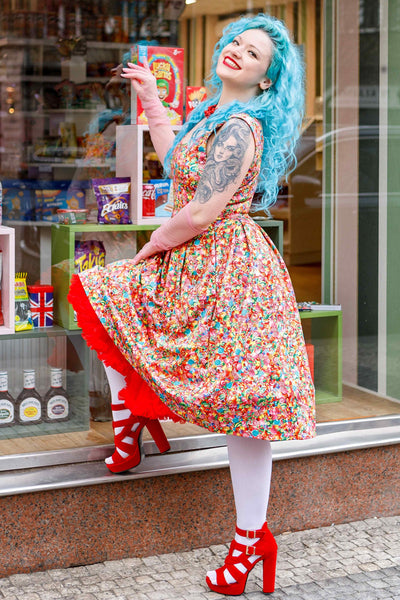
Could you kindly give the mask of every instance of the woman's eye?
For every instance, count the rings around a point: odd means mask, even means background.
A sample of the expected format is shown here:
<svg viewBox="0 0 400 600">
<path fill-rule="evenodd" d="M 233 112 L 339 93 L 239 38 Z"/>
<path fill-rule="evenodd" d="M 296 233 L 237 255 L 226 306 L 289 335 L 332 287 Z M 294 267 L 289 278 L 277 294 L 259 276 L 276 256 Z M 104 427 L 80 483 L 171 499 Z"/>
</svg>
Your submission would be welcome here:
<svg viewBox="0 0 400 600">
<path fill-rule="evenodd" d="M 249 54 L 255 58 L 257 58 L 257 57 L 256 53 L 250 50 L 249 49 Z"/>
<path fill-rule="evenodd" d="M 238 40 L 234 39 L 232 43 L 232 44 L 237 45 L 239 44 Z"/>
</svg>

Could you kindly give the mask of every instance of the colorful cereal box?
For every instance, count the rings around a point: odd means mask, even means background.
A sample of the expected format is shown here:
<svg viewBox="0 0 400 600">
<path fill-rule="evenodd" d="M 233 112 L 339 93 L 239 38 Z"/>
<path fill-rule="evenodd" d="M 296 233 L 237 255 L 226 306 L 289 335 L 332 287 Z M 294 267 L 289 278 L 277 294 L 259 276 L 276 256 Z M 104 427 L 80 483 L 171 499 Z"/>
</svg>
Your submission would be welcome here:
<svg viewBox="0 0 400 600">
<path fill-rule="evenodd" d="M 149 46 L 137 44 L 131 48 L 132 62 L 136 64 L 142 64 L 145 59 L 157 80 L 157 85 L 160 98 L 167 110 L 171 125 L 181 125 L 183 121 L 183 76 L 184 54 L 183 48 L 174 48 L 153 46 Z M 138 124 L 147 124 L 147 119 L 139 98 L 136 98 L 136 104 L 133 100 L 132 117 L 132 122 Z"/>
</svg>

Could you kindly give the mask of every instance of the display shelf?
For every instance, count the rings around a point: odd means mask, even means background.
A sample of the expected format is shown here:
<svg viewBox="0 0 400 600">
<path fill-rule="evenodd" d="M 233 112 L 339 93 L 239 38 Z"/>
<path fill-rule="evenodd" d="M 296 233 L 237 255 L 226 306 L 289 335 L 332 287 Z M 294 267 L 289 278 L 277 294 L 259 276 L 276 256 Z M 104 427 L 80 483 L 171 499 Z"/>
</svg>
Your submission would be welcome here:
<svg viewBox="0 0 400 600">
<path fill-rule="evenodd" d="M 58 325 L 71 330 L 78 329 L 78 326 L 74 318 L 74 312 L 67 299 L 71 278 L 74 271 L 75 249 L 75 242 L 78 235 L 90 233 L 99 234 L 126 232 L 150 231 L 155 229 L 157 225 L 107 225 L 93 223 L 95 224 L 69 225 L 65 225 L 53 224 L 52 231 L 51 251 L 52 273 L 52 283 L 54 287 L 54 320 Z M 136 251 L 136 235 L 130 249 Z"/>
<path fill-rule="evenodd" d="M 255 218 L 254 220 L 267 234 L 278 250 L 281 255 L 283 254 L 283 221 L 272 219 L 265 219 Z"/>
<path fill-rule="evenodd" d="M 37 38 L 17 37 L 8 37 L 0 39 L 0 47 L 15 46 L 19 46 L 23 47 L 30 46 L 36 47 L 51 46 L 56 46 L 58 39 L 57 37 Z M 86 41 L 87 49 L 95 49 L 104 50 L 105 46 L 109 49 L 122 50 L 129 50 L 133 44 L 128 43 L 96 41 L 92 40 L 93 41 Z"/>
<path fill-rule="evenodd" d="M 25 339 L 46 337 L 47 338 L 51 337 L 66 336 L 73 336 L 80 335 L 80 332 L 76 330 L 69 330 L 57 325 L 54 325 L 49 327 L 35 327 L 28 330 L 15 332 L 15 331 L 3 335 L 2 339 L 3 341 L 9 339 L 18 340 Z"/>
<path fill-rule="evenodd" d="M 70 332 L 58 327 L 39 328 L 3 337 L 0 348 L 0 368 L 8 372 L 9 391 L 15 400 L 22 389 L 23 375 L 23 370 L 27 368 L 34 369 L 35 373 L 35 388 L 43 399 L 50 385 L 50 368 L 55 366 L 63 369 L 63 385 L 68 395 L 70 404 L 70 417 L 67 421 L 59 422 L 24 425 L 17 424 L 0 428 L 0 439 L 6 439 L 39 436 L 88 430 L 90 425 L 90 419 L 88 381 L 89 349 L 78 332 Z"/>
<path fill-rule="evenodd" d="M 130 216 L 133 223 L 142 224 L 160 224 L 166 221 L 169 217 L 143 217 L 143 192 L 142 188 L 143 182 L 143 164 L 144 142 L 144 134 L 149 131 L 149 125 L 121 125 L 116 127 L 116 177 L 131 177 L 131 193 Z M 172 126 L 173 131 L 179 131 L 181 126 Z"/>
<path fill-rule="evenodd" d="M 2 310 L 5 324 L 0 326 L 0 335 L 6 335 L 14 332 L 15 322 L 15 303 L 14 299 L 15 279 L 15 229 L 0 225 L 0 249 L 2 252 L 2 272 L 0 272 L 1 282 Z"/>
<path fill-rule="evenodd" d="M 331 402 L 336 402 L 342 400 L 342 311 L 338 310 L 312 311 L 301 311 L 300 314 L 306 341 L 310 343 L 314 346 L 314 381 L 316 393 L 316 403 L 319 404 Z"/>
</svg>

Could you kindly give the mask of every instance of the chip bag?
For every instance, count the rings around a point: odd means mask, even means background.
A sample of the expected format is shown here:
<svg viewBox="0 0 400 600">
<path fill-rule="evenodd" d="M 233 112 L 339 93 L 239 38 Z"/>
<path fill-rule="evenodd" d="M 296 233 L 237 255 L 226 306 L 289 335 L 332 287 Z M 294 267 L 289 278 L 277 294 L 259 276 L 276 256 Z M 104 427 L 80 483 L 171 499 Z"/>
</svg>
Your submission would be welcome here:
<svg viewBox="0 0 400 600">
<path fill-rule="evenodd" d="M 93 189 L 96 197 L 98 208 L 98 223 L 106 224 L 130 224 L 129 211 L 129 207 L 131 187 L 131 183 L 130 178 L 124 177 L 116 177 L 104 179 L 92 179 Z"/>
</svg>

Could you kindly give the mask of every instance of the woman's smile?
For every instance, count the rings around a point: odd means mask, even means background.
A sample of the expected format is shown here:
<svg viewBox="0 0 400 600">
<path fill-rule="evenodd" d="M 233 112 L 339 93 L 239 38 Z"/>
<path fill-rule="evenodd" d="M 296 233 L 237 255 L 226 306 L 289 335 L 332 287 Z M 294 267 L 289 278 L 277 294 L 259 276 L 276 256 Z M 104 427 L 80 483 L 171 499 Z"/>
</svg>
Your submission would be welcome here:
<svg viewBox="0 0 400 600">
<path fill-rule="evenodd" d="M 223 64 L 230 68 L 238 70 L 241 68 L 237 62 L 232 58 L 230 56 L 226 56 L 223 61 Z"/>
</svg>

